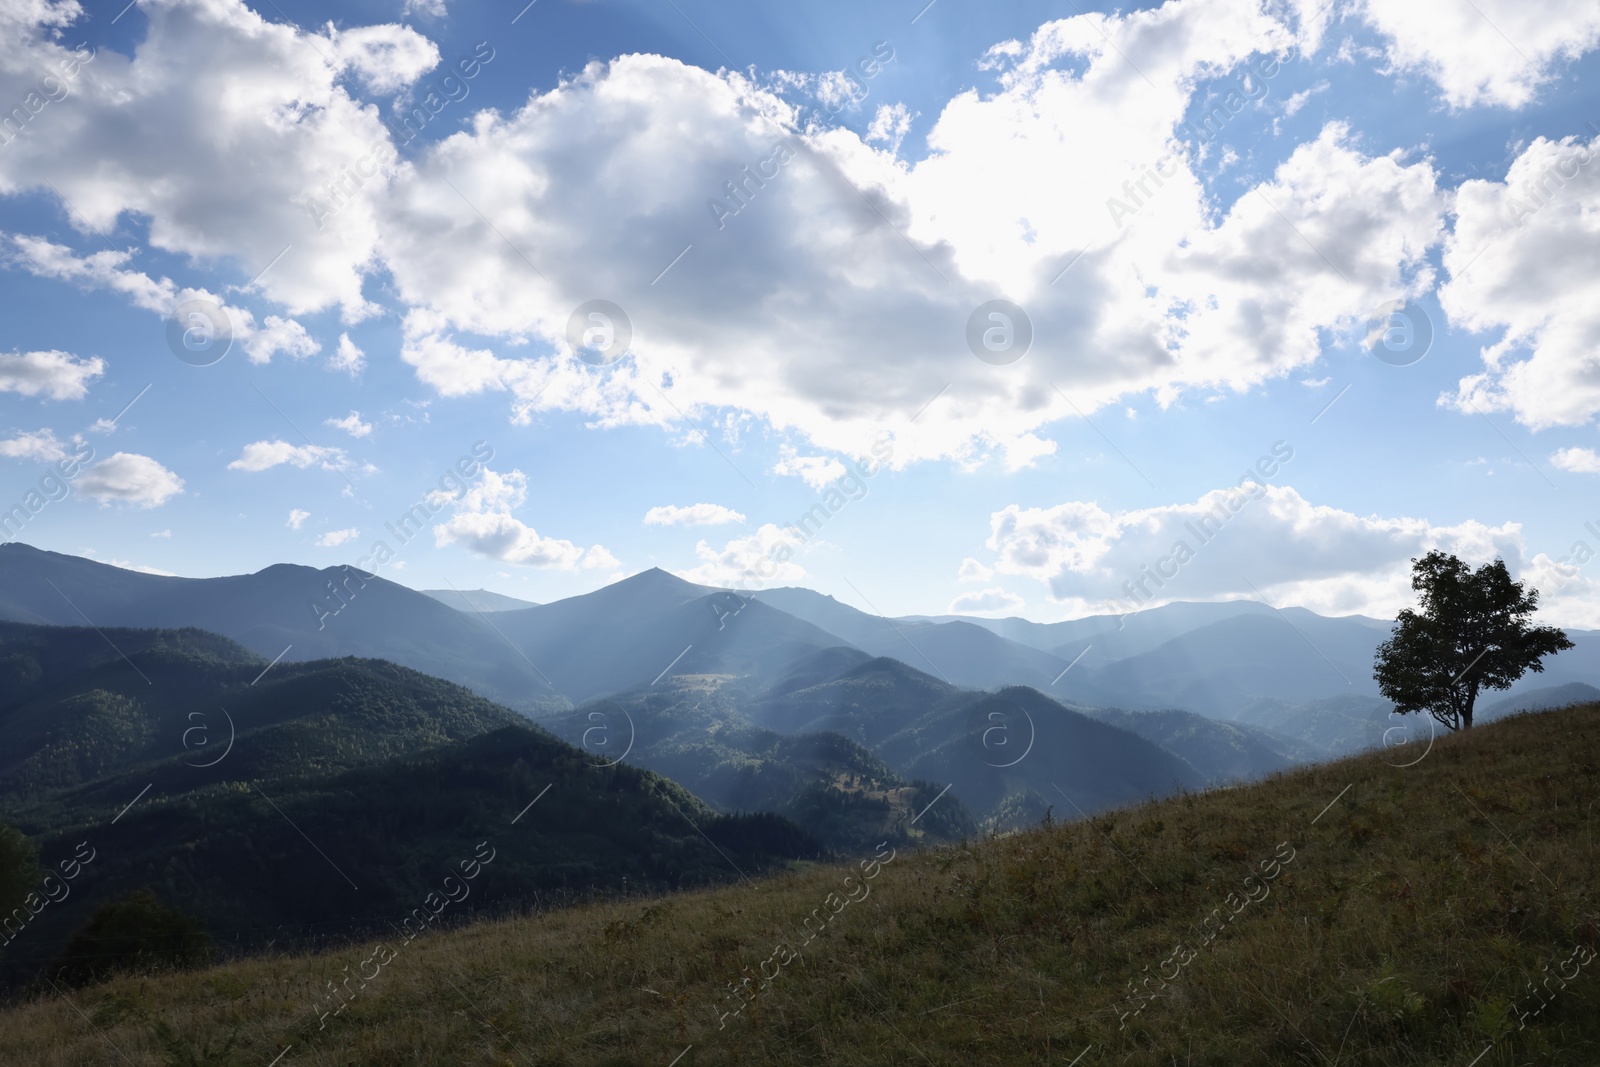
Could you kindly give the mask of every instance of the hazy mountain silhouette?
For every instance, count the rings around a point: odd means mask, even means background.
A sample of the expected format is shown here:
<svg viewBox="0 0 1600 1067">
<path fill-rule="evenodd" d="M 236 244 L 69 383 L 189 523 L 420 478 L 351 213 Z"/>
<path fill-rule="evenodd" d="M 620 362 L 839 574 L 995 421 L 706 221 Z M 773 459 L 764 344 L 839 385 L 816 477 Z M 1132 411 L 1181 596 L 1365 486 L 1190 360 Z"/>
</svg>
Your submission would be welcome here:
<svg viewBox="0 0 1600 1067">
<path fill-rule="evenodd" d="M 509 611 L 539 606 L 537 603 L 481 589 L 466 590 L 444 589 L 426 589 L 418 591 L 449 606 L 468 613 Z"/>
<path fill-rule="evenodd" d="M 382 578 L 342 567 L 323 570 L 279 563 L 249 575 L 196 579 L 145 574 L 14 543 L 0 546 L 0 619 L 71 626 L 162 628 L 194 627 L 221 634 L 263 657 L 300 661 L 347 655 L 387 659 L 460 684 L 521 710 L 561 703 L 561 699 L 522 655 L 505 643 L 483 619 L 457 611 L 428 596 Z"/>
<path fill-rule="evenodd" d="M 1581 682 L 1572 682 L 1559 685 L 1540 687 L 1494 701 L 1483 710 L 1482 717 L 1486 719 L 1522 712 L 1565 707 L 1576 704 L 1600 702 L 1600 688 Z"/>
<path fill-rule="evenodd" d="M 753 598 L 690 583 L 659 569 L 650 569 L 593 592 L 528 609 L 496 613 L 493 624 L 540 669 L 558 690 L 577 703 L 675 675 L 726 674 L 773 682 L 801 657 L 844 643 L 835 635 L 773 607 L 759 596 Z"/>
</svg>

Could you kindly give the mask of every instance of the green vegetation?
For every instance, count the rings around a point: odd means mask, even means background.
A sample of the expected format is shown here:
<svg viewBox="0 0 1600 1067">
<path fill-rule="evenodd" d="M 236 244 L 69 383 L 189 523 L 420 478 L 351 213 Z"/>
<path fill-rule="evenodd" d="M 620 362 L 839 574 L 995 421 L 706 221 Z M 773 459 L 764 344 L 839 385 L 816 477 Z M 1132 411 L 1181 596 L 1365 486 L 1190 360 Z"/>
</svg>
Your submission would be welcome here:
<svg viewBox="0 0 1600 1067">
<path fill-rule="evenodd" d="M 1514 717 L 1439 739 L 1415 766 L 1396 768 L 1381 751 L 1227 790 L 1182 796 L 1013 835 L 894 856 L 848 907 L 828 902 L 862 887 L 865 853 L 846 867 L 816 866 L 757 882 L 642 900 L 607 901 L 417 938 L 370 979 L 342 1013 L 318 1026 L 318 998 L 373 957 L 378 943 L 321 954 L 254 959 L 152 982 L 123 977 L 64 999 L 48 994 L 0 1014 L 0 1046 L 12 1062 L 48 1067 L 175 1063 L 150 1020 L 160 1020 L 189 1048 L 217 1047 L 236 1035 L 235 1063 L 296 1065 L 531 1065 L 974 1064 L 1282 1065 L 1297 1064 L 1586 1067 L 1600 1059 L 1600 919 L 1592 893 L 1600 878 L 1592 809 L 1600 803 L 1600 705 Z M 817 912 L 836 914 L 795 959 L 774 951 Z"/>
<path fill-rule="evenodd" d="M 1436 550 L 1413 562 L 1412 588 L 1421 594 L 1421 610 L 1403 609 L 1398 615 L 1393 635 L 1377 649 L 1375 674 L 1381 693 L 1395 704 L 1398 713 L 1425 712 L 1450 730 L 1471 729 L 1476 700 L 1481 689 L 1505 690 L 1528 671 L 1543 672 L 1542 658 L 1576 646 L 1560 628 L 1530 625 L 1540 594 L 1512 580 L 1503 560 L 1497 559 L 1474 570 L 1456 556 Z"/>
<path fill-rule="evenodd" d="M 781 815 L 720 815 L 676 784 L 629 765 L 606 768 L 510 711 L 454 685 L 381 661 L 347 659 L 275 665 L 203 631 L 95 630 L 0 625 L 0 659 L 8 686 L 0 691 L 0 804 L 29 840 L 0 835 L 0 868 L 19 867 L 11 856 L 36 847 L 49 871 L 67 863 L 74 874 L 53 881 L 0 954 L 0 988 L 21 986 L 42 976 L 99 906 L 148 888 L 162 904 L 204 922 L 221 956 L 334 942 L 374 933 L 421 904 L 466 853 L 486 839 L 501 855 L 447 922 L 604 894 L 654 892 L 726 881 L 823 856 L 818 841 Z"/>
<path fill-rule="evenodd" d="M 28 894 L 38 892 L 42 875 L 37 863 L 37 849 L 33 842 L 13 827 L 0 822 L 0 919 L 10 914 L 14 908 L 22 906 Z M 0 944 L 11 936 L 0 931 Z"/>
<path fill-rule="evenodd" d="M 628 762 L 668 777 L 721 811 L 770 811 L 790 818 L 830 849 L 859 853 L 886 839 L 899 844 L 952 841 L 975 833 L 978 828 L 960 801 L 953 799 L 910 827 L 910 821 L 940 793 L 942 786 L 902 776 L 861 744 L 829 731 L 788 735 L 754 725 L 743 707 L 757 702 L 726 676 L 684 675 L 668 679 L 646 691 L 598 701 L 546 722 L 557 735 L 608 760 L 620 758 L 626 748 Z"/>
<path fill-rule="evenodd" d="M 198 966 L 210 960 L 210 941 L 199 921 L 160 904 L 153 892 L 144 888 L 123 899 L 100 904 L 83 928 L 75 933 L 51 971 L 52 979 L 74 987 L 116 974 Z"/>
</svg>

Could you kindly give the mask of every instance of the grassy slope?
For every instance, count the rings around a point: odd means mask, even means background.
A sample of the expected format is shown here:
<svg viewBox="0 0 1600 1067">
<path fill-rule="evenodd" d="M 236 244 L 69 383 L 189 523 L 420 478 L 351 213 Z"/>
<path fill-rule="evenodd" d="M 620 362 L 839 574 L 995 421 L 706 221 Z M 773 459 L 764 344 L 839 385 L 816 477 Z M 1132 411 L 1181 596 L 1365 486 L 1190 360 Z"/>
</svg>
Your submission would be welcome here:
<svg viewBox="0 0 1600 1067">
<path fill-rule="evenodd" d="M 752 886 L 601 904 L 424 938 L 405 947 L 349 1008 L 320 1031 L 310 1015 L 313 988 L 369 957 L 367 950 L 261 960 L 156 980 L 133 978 L 0 1013 L 0 1057 L 19 1065 L 168 1064 L 152 1032 L 157 1018 L 198 1047 L 239 1030 L 238 1063 L 267 1063 L 293 1041 L 281 1064 L 669 1064 L 692 1043 L 679 1064 L 1073 1064 L 1135 1064 L 1470 1064 L 1491 1067 L 1528 1063 L 1590 1065 L 1600 1060 L 1600 961 L 1592 962 L 1521 1032 L 1509 1010 L 1539 1007 L 1525 983 L 1599 939 L 1593 893 L 1600 881 L 1591 808 L 1600 802 L 1600 705 L 1507 720 L 1439 741 L 1415 767 L 1391 767 L 1415 749 L 1362 756 L 1207 795 L 1178 797 L 1074 824 L 896 858 L 878 874 L 868 900 L 846 907 L 744 1014 L 717 1026 L 741 967 L 754 968 L 844 881 L 845 868 L 819 867 Z M 1129 980 L 1155 972 L 1195 927 L 1285 841 L 1297 851 L 1262 902 L 1249 906 L 1186 966 L 1169 991 L 1118 1033 Z"/>
</svg>

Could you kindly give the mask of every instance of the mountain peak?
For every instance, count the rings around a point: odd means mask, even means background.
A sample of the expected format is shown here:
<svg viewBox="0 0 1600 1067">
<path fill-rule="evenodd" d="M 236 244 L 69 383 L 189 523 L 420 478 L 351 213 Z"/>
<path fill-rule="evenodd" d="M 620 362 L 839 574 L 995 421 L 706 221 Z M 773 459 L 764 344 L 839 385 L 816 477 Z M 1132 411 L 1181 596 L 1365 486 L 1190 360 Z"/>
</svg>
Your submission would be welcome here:
<svg viewBox="0 0 1600 1067">
<path fill-rule="evenodd" d="M 651 567 L 614 583 L 610 588 L 621 588 L 680 591 L 684 593 L 701 594 L 716 591 L 715 587 L 705 586 L 693 583 L 659 567 Z"/>
</svg>

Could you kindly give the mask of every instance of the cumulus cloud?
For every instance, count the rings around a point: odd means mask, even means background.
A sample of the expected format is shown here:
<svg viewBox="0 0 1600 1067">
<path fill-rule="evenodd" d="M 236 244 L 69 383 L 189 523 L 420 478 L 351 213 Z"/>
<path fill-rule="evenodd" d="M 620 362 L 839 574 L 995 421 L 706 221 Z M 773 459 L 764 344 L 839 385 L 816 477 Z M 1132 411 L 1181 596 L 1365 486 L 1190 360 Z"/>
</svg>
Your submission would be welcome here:
<svg viewBox="0 0 1600 1067">
<path fill-rule="evenodd" d="M 1556 451 L 1549 457 L 1552 465 L 1559 469 L 1576 473 L 1600 474 L 1600 454 L 1593 449 L 1577 447 L 1572 447 Z"/>
<path fill-rule="evenodd" d="M 694 568 L 678 572 L 679 576 L 697 584 L 744 589 L 797 582 L 805 577 L 805 569 L 791 559 L 796 541 L 788 532 L 769 522 L 747 536 L 731 540 L 720 550 L 703 541 L 698 542 L 695 551 L 700 563 Z"/>
<path fill-rule="evenodd" d="M 1387 38 L 1387 58 L 1393 69 L 1422 73 L 1436 84 L 1444 100 L 1453 108 L 1483 105 L 1517 108 L 1532 102 L 1539 88 L 1550 80 L 1560 64 L 1577 58 L 1600 43 L 1600 7 L 1557 0 L 1475 0 L 1471 3 L 1437 5 L 1388 3 L 1383 0 L 1362 0 L 1358 10 L 1363 18 Z"/>
<path fill-rule="evenodd" d="M 106 363 L 97 357 L 81 358 L 60 350 L 0 353 L 0 390 L 18 393 L 24 396 L 41 396 L 53 400 L 82 399 L 86 394 L 89 383 L 104 374 Z"/>
<path fill-rule="evenodd" d="M 591 546 L 584 554 L 581 564 L 582 569 L 615 569 L 621 566 L 620 561 L 611 553 L 601 545 L 596 544 Z"/>
<path fill-rule="evenodd" d="M 451 517 L 433 528 L 437 547 L 460 544 L 476 554 L 508 563 L 547 569 L 574 570 L 580 567 L 617 567 L 617 560 L 603 546 L 595 545 L 586 550 L 570 541 L 543 536 L 511 513 L 527 500 L 527 476 L 516 468 L 504 474 L 485 468 L 479 480 L 456 500 L 456 505 Z"/>
<path fill-rule="evenodd" d="M 417 32 L 392 24 L 308 32 L 265 20 L 238 1 L 145 0 L 146 35 L 132 57 L 104 50 L 76 76 L 73 107 L 56 109 L 0 157 L 0 194 L 61 188 L 82 226 L 112 230 L 125 212 L 147 219 L 151 246 L 255 274 L 290 247 L 254 288 L 295 315 L 336 305 L 350 322 L 374 311 L 360 294 L 363 280 L 386 271 L 405 314 L 401 357 L 441 396 L 504 392 L 518 422 L 537 409 L 582 412 L 594 426 L 663 425 L 734 409 L 810 441 L 787 465 L 812 483 L 887 433 L 898 465 L 945 457 L 971 467 L 996 453 L 1018 468 L 1054 451 L 1046 426 L 1139 392 L 1170 404 L 1185 390 L 1239 390 L 1311 365 L 1328 336 L 1352 328 L 1382 302 L 1431 288 L 1426 252 L 1441 239 L 1447 203 L 1430 160 L 1373 152 L 1345 124 L 1331 123 L 1229 203 L 1207 192 L 1186 118 L 1271 107 L 1214 85 L 1262 57 L 1315 50 L 1333 12 L 1312 1 L 1180 0 L 1149 10 L 1074 15 L 992 48 L 982 63 L 994 84 L 961 93 L 930 117 L 927 157 L 911 163 L 897 154 L 911 117 L 901 104 L 879 106 L 861 137 L 786 102 L 786 85 L 827 93 L 837 80 L 709 72 L 662 56 L 631 55 L 587 66 L 518 108 L 473 113 L 469 127 L 346 191 L 320 224 L 308 208 L 363 161 L 395 158 L 377 106 L 350 94 L 401 92 L 438 62 L 438 49 Z M 1592 257 L 1595 212 L 1579 194 L 1524 225 L 1490 183 L 1467 183 L 1446 251 L 1446 310 L 1469 329 L 1504 329 L 1484 375 L 1462 382 L 1457 406 L 1508 407 L 1530 426 L 1581 421 L 1597 409 L 1595 376 L 1582 347 L 1599 330 L 1580 268 L 1524 299 L 1514 282 Z M 1381 34 L 1392 69 L 1433 77 L 1450 104 L 1523 105 L 1563 63 L 1600 39 L 1600 14 L 1550 0 L 1488 0 L 1447 13 L 1367 2 L 1356 9 Z M 125 253 L 76 254 L 36 238 L 15 238 L 13 259 L 39 274 L 112 289 L 164 315 L 188 291 L 130 268 Z M 61 31 L 83 19 L 77 4 L 39 2 L 14 15 L 15 60 L 0 64 L 0 92 L 66 57 Z M 626 360 L 594 369 L 566 351 L 567 318 L 599 293 L 645 324 Z M 968 315 L 997 293 L 1023 305 L 1032 321 L 1034 345 L 1019 363 L 994 368 L 965 351 Z M 230 308 L 247 358 L 307 357 L 318 345 L 294 319 Z M 1109 205 L 1161 163 L 1163 179 L 1118 219 Z M 365 356 L 344 334 L 328 365 L 356 374 Z M 1466 259 L 1498 230 L 1508 245 L 1467 272 Z M 1553 148 L 1535 141 L 1518 163 L 1535 170 Z M 1510 38 L 1529 60 L 1491 61 Z M 417 0 L 408 11 L 443 13 L 439 0 Z"/>
<path fill-rule="evenodd" d="M 865 141 L 869 143 L 882 143 L 890 154 L 897 154 L 904 137 L 909 131 L 912 115 L 903 103 L 880 105 L 865 133 Z"/>
<path fill-rule="evenodd" d="M 1052 597 L 1080 613 L 1121 612 L 1178 600 L 1205 601 L 1264 595 L 1276 603 L 1292 603 L 1330 614 L 1362 613 L 1386 617 L 1414 600 L 1409 586 L 1410 560 L 1436 547 L 1480 563 L 1501 554 L 1514 569 L 1523 561 L 1521 526 L 1513 522 L 1494 527 L 1473 521 L 1442 527 L 1419 518 L 1364 516 L 1307 501 L 1292 487 L 1255 483 L 1210 491 L 1192 502 L 1112 512 L 1091 501 L 1071 501 L 1045 508 L 1011 506 L 992 514 L 988 547 L 996 552 L 996 572 L 1035 578 L 1046 585 Z"/>
<path fill-rule="evenodd" d="M 76 483 L 80 491 L 103 504 L 118 502 L 149 509 L 160 506 L 183 491 L 184 480 L 151 457 L 134 453 L 118 452 L 88 467 L 79 477 Z"/>
<path fill-rule="evenodd" d="M 954 599 L 949 606 L 948 611 L 957 614 L 994 616 L 1014 615 L 1025 607 L 1024 599 L 997 586 L 980 591 L 965 593 Z"/>
<path fill-rule="evenodd" d="M 137 307 L 166 317 L 182 302 L 198 299 L 209 301 L 218 306 L 229 321 L 234 342 L 240 345 L 250 362 L 267 363 L 280 352 L 298 360 L 320 351 L 320 346 L 297 321 L 270 314 L 259 324 L 250 310 L 230 305 L 205 289 L 179 286 L 166 277 L 157 279 L 125 266 L 132 258 L 132 253 L 107 249 L 82 257 L 66 246 L 39 237 L 0 233 L 0 263 L 22 269 L 39 277 L 54 279 L 121 294 Z M 96 375 L 104 365 L 96 358 Z"/>
<path fill-rule="evenodd" d="M 50 429 L 46 428 L 31 432 L 22 432 L 13 437 L 0 439 L 0 456 L 11 458 L 52 462 L 65 458 L 68 454 L 66 448 Z"/>
<path fill-rule="evenodd" d="M 344 431 L 354 437 L 361 438 L 370 435 L 373 428 L 371 424 L 363 421 L 358 411 L 352 410 L 346 418 L 338 419 L 331 418 L 326 420 L 324 424 Z"/>
<path fill-rule="evenodd" d="M 1503 182 L 1476 180 L 1464 182 L 1456 193 L 1456 223 L 1442 258 L 1450 277 L 1438 295 L 1452 325 L 1475 331 L 1499 331 L 1499 336 L 1482 350 L 1485 371 L 1461 378 L 1455 393 L 1443 396 L 1440 402 L 1467 412 L 1505 410 L 1533 429 L 1584 424 L 1600 413 L 1600 251 L 1600 136 L 1591 141 L 1534 139 L 1513 161 Z"/>
<path fill-rule="evenodd" d="M 346 372 L 353 377 L 359 374 L 366 366 L 364 351 L 353 342 L 347 333 L 341 333 L 334 356 L 329 359 L 329 368 Z"/>
<path fill-rule="evenodd" d="M 667 505 L 650 508 L 644 516 L 644 524 L 649 525 L 678 526 L 697 526 L 742 523 L 746 521 L 746 515 L 723 506 L 705 503 L 686 506 Z"/>
<path fill-rule="evenodd" d="M 971 557 L 967 557 L 962 560 L 958 573 L 958 579 L 962 581 L 975 581 L 979 582 L 992 580 L 994 573 L 993 569 Z"/>
<path fill-rule="evenodd" d="M 359 536 L 360 532 L 356 527 L 325 532 L 316 539 L 315 544 L 321 547 L 336 547 L 354 539 Z"/>
<path fill-rule="evenodd" d="M 1445 204 L 1428 161 L 1362 152 L 1347 127 L 1334 123 L 1223 212 L 1210 202 L 1179 139 L 1197 85 L 1261 52 L 1288 51 L 1295 35 L 1248 0 L 1200 0 L 1117 16 L 1078 16 L 1050 24 L 995 59 L 1002 90 L 952 99 L 930 129 L 930 156 L 912 165 L 842 129 L 809 125 L 778 95 L 736 74 L 717 75 L 655 55 L 596 63 L 514 113 L 480 115 L 471 130 L 432 147 L 395 178 L 379 249 L 410 312 L 404 356 L 424 382 L 448 396 L 505 390 L 515 406 L 583 411 L 598 425 L 678 421 L 678 414 L 738 409 L 805 436 L 815 448 L 783 465 L 816 481 L 832 456 L 861 456 L 885 432 L 894 440 L 894 465 L 946 456 L 968 464 L 1000 451 L 1019 467 L 1054 449 L 1036 430 L 1127 393 L 1245 387 L 1317 360 L 1325 333 L 1361 322 L 1376 304 L 1428 288 L 1427 248 L 1439 238 Z M 564 337 L 568 316 L 595 293 L 607 293 L 651 332 L 635 337 L 629 358 L 597 371 L 569 357 Z M 1033 325 L 1033 346 L 1019 363 L 996 368 L 971 357 L 965 339 L 968 316 L 998 292 L 1023 305 Z M 1162 159 L 1173 174 L 1126 228 L 1113 224 L 1106 200 Z M 457 341 L 457 333 L 545 342 L 516 356 L 510 346 Z M 691 131 L 697 152 L 680 154 L 658 131 Z M 1105 40 L 1141 55 L 1137 72 Z M 1070 286 L 1049 284 L 1076 258 Z M 625 174 L 609 161 L 634 160 Z"/>
<path fill-rule="evenodd" d="M 961 93 L 935 116 L 926 159 L 908 164 L 893 151 L 909 117 L 894 104 L 876 111 L 865 139 L 792 107 L 772 84 L 643 54 L 592 64 L 515 110 L 476 112 L 469 127 L 360 185 L 320 229 L 306 206 L 348 166 L 390 144 L 375 108 L 350 97 L 342 73 L 380 92 L 427 69 L 437 51 L 410 30 L 377 26 L 306 35 L 227 0 L 202 5 L 147 0 L 147 36 L 132 59 L 106 52 L 83 69 L 81 100 L 0 163 L 0 191 L 41 188 L 52 173 L 87 222 L 108 229 L 123 210 L 149 217 L 152 245 L 200 258 L 231 258 L 248 278 L 289 245 L 292 250 L 256 286 L 294 314 L 337 304 L 349 319 L 367 314 L 361 280 L 386 269 L 405 312 L 402 357 L 441 396 L 504 391 L 521 420 L 533 409 L 580 411 L 596 426 L 663 425 L 734 409 L 810 440 L 807 456 L 865 458 L 873 442 L 892 437 L 895 466 L 944 457 L 972 466 L 999 452 L 1015 468 L 1054 451 L 1041 428 L 1129 393 L 1246 387 L 1314 361 L 1322 336 L 1429 284 L 1423 254 L 1443 211 L 1428 162 L 1364 154 L 1343 126 L 1331 126 L 1225 211 L 1210 201 L 1181 140 L 1197 87 L 1263 53 L 1283 54 L 1322 25 L 1291 27 L 1256 0 L 1190 0 L 1118 15 L 1074 15 L 995 48 L 987 61 L 999 91 Z M 573 358 L 564 339 L 569 316 L 602 293 L 642 324 L 628 358 L 599 369 Z M 1035 341 L 1023 361 L 999 368 L 972 358 L 965 340 L 969 315 L 998 293 L 1026 307 Z M 1106 200 L 1163 159 L 1173 172 L 1129 226 L 1116 226 Z M 302 357 L 314 342 L 266 319 L 259 344 Z M 23 36 L 32 60 L 60 48 L 39 24 Z M 172 123 L 174 99 L 207 121 Z M 356 361 L 343 344 L 330 363 L 350 369 Z M 1050 284 L 1074 261 L 1071 285 Z"/>
<path fill-rule="evenodd" d="M 319 227 L 309 201 L 364 160 L 392 157 L 392 145 L 376 106 L 351 96 L 344 75 L 378 90 L 403 84 L 438 58 L 433 46 L 412 31 L 394 26 L 357 28 L 319 37 L 282 22 L 269 21 L 238 0 L 141 0 L 142 36 L 129 56 L 102 47 L 71 81 L 71 104 L 54 105 L 0 155 L 0 193 L 34 192 L 65 196 L 83 233 L 114 232 L 124 212 L 147 220 L 149 245 L 175 254 L 231 263 L 241 279 L 252 279 L 289 246 L 288 252 L 255 286 L 295 315 L 336 305 L 351 319 L 371 312 L 361 293 L 362 275 L 371 263 L 377 226 L 370 202 L 388 183 L 381 171 L 349 196 L 332 221 Z M 9 101 L 19 100 L 45 70 L 53 70 L 72 53 L 61 41 L 78 39 L 87 17 L 78 3 L 41 1 L 23 6 L 6 30 L 7 58 L 0 66 L 0 92 Z"/>
<path fill-rule="evenodd" d="M 297 446 L 280 439 L 253 442 L 245 445 L 239 458 L 228 464 L 228 469 L 257 472 L 286 464 L 303 469 L 316 465 L 324 470 L 335 471 L 345 469 L 351 465 L 349 458 L 342 449 L 312 445 Z"/>
<path fill-rule="evenodd" d="M 269 363 L 273 355 L 281 352 L 295 359 L 301 359 L 317 353 L 321 347 L 307 332 L 299 322 L 274 315 L 267 315 L 260 328 L 247 328 L 241 344 L 249 360 L 254 363 Z"/>
<path fill-rule="evenodd" d="M 305 520 L 310 517 L 311 512 L 301 509 L 292 509 L 289 513 L 286 524 L 290 529 L 299 530 L 302 526 Z"/>
<path fill-rule="evenodd" d="M 799 455 L 794 447 L 785 445 L 780 448 L 780 458 L 772 468 L 774 474 L 800 477 L 812 489 L 823 489 L 847 474 L 847 468 L 839 459 L 830 456 L 814 455 Z"/>
<path fill-rule="evenodd" d="M 435 44 L 408 27 L 393 25 L 360 26 L 340 31 L 329 21 L 322 35 L 340 66 L 349 71 L 372 93 L 391 94 L 411 84 L 438 65 L 441 56 Z"/>
</svg>

